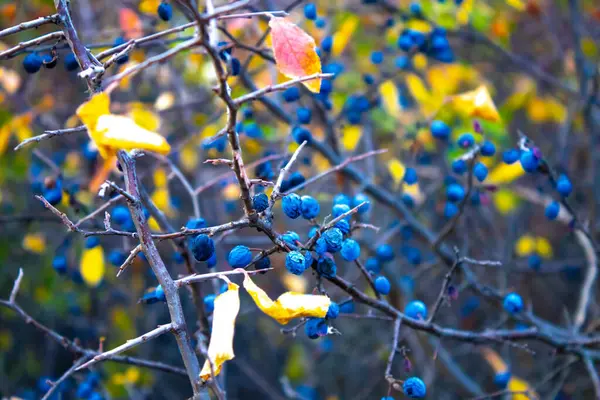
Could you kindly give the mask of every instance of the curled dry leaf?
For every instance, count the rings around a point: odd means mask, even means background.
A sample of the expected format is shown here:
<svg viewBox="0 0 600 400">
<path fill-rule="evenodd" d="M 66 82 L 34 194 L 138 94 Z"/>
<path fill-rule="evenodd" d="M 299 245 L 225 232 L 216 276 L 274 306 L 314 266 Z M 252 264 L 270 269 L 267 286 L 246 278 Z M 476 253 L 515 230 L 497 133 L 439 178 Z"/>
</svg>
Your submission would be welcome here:
<svg viewBox="0 0 600 400">
<path fill-rule="evenodd" d="M 261 311 L 274 319 L 281 324 L 285 325 L 292 319 L 304 317 L 309 317 L 324 318 L 328 311 L 331 301 L 329 297 L 322 295 L 314 295 L 289 292 L 284 293 L 274 301 L 259 287 L 250 278 L 246 273 L 244 280 L 243 285 Z"/>
<path fill-rule="evenodd" d="M 210 362 L 206 360 L 200 374 L 201 379 L 205 381 L 211 377 L 211 361 L 213 366 L 215 376 L 219 374 L 222 368 L 223 363 L 234 358 L 233 342 L 235 327 L 235 321 L 240 309 L 239 286 L 228 281 L 228 290 L 215 298 L 212 326 L 211 337 L 208 349 L 208 355 Z"/>
</svg>

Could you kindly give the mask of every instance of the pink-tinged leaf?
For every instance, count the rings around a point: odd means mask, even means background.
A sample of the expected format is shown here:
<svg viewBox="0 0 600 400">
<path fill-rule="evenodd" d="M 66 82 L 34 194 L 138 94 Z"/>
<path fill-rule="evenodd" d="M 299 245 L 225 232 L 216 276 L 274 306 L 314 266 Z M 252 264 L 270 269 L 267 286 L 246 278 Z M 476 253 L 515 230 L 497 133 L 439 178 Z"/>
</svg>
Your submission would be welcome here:
<svg viewBox="0 0 600 400">
<path fill-rule="evenodd" d="M 316 50 L 316 45 L 313 38 L 296 25 L 281 17 L 272 17 L 269 23 L 271 30 L 273 52 L 275 57 L 277 66 L 280 72 L 286 76 L 293 79 L 315 74 L 321 73 L 321 62 Z M 311 92 L 320 93 L 321 79 L 318 78 L 303 82 L 303 83 Z"/>
</svg>

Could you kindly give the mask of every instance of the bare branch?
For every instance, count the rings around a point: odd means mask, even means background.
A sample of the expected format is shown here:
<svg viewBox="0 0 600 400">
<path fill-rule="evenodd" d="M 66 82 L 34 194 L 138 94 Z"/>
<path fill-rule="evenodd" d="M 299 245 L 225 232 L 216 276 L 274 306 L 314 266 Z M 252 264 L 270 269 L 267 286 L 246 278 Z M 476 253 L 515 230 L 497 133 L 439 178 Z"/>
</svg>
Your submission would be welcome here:
<svg viewBox="0 0 600 400">
<path fill-rule="evenodd" d="M 23 273 L 23 269 L 21 268 L 20 267 L 18 275 L 15 281 L 14 282 L 13 288 L 10 295 L 9 299 L 9 303 L 14 304 L 15 302 L 16 297 L 20 288 L 20 285 L 24 274 Z"/>
<path fill-rule="evenodd" d="M 51 23 L 56 23 L 58 18 L 58 14 L 55 14 L 47 16 L 38 18 L 30 21 L 24 22 L 6 29 L 0 31 L 0 38 L 16 33 L 26 30 L 31 29 L 37 28 L 43 25 Z"/>
<path fill-rule="evenodd" d="M 173 326 L 170 324 L 160 325 L 155 329 L 136 338 L 127 340 L 123 345 L 117 347 L 112 350 L 104 352 L 95 356 L 90 360 L 75 369 L 78 371 L 87 368 L 99 362 L 110 358 L 115 355 L 119 354 L 145 342 L 159 336 L 172 330 Z"/>
<path fill-rule="evenodd" d="M 57 31 L 36 38 L 28 41 L 22 42 L 15 46 L 4 51 L 0 52 L 0 60 L 5 60 L 10 58 L 16 55 L 20 52 L 25 49 L 33 46 L 37 46 L 45 42 L 54 40 L 58 41 L 64 38 L 64 33 L 61 31 Z"/>
<path fill-rule="evenodd" d="M 236 105 L 240 105 L 247 102 L 255 100 L 260 97 L 266 94 L 277 91 L 284 90 L 299 83 L 311 80 L 322 78 L 332 78 L 335 74 L 327 73 L 318 73 L 294 79 L 280 84 L 274 85 L 270 85 L 264 88 L 257 90 L 253 92 L 239 97 L 234 100 Z"/>
</svg>

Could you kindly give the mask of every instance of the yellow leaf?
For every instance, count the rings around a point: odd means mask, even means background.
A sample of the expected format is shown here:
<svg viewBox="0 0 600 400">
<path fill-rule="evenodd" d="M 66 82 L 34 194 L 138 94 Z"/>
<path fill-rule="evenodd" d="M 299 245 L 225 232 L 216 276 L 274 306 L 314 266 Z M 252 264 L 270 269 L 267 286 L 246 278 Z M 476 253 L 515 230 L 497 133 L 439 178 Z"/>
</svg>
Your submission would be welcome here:
<svg viewBox="0 0 600 400">
<path fill-rule="evenodd" d="M 157 98 L 155 102 L 154 106 L 157 111 L 164 111 L 172 107 L 175 103 L 175 95 L 171 92 L 162 92 Z"/>
<path fill-rule="evenodd" d="M 413 64 L 414 68 L 418 71 L 422 71 L 426 69 L 428 62 L 427 63 L 427 58 L 424 54 L 418 53 L 413 56 Z"/>
<path fill-rule="evenodd" d="M 179 152 L 179 159 L 181 163 L 183 168 L 186 172 L 190 172 L 194 171 L 197 166 L 199 162 L 199 154 L 196 148 L 192 145 L 187 145 Z"/>
<path fill-rule="evenodd" d="M 328 296 L 304 294 L 293 292 L 287 292 L 282 294 L 274 301 L 259 287 L 250 278 L 246 273 L 244 280 L 243 285 L 254 301 L 258 308 L 281 324 L 285 325 L 291 320 L 295 318 L 308 317 L 324 318 L 328 311 L 331 301 Z"/>
<path fill-rule="evenodd" d="M 206 360 L 200 373 L 200 378 L 205 381 L 211 377 L 211 361 L 214 369 L 214 375 L 217 376 L 221 371 L 223 363 L 234 358 L 233 343 L 235 328 L 235 322 L 240 308 L 239 289 L 238 285 L 228 281 L 228 290 L 215 298 L 212 325 L 211 337 L 208 349 L 208 355 L 210 362 Z"/>
<path fill-rule="evenodd" d="M 145 109 L 143 104 L 139 103 L 134 103 L 132 109 L 129 113 L 129 117 L 139 126 L 150 131 L 155 131 L 159 129 L 160 123 L 160 117 L 152 111 Z"/>
<path fill-rule="evenodd" d="M 169 192 L 166 187 L 158 187 L 153 193 L 151 197 L 156 206 L 168 216 L 173 216 L 174 212 L 171 206 Z"/>
<path fill-rule="evenodd" d="M 31 233 L 24 236 L 23 242 L 23 247 L 24 249 L 33 253 L 40 254 L 44 252 L 46 247 L 46 243 L 45 238 L 41 233 Z"/>
<path fill-rule="evenodd" d="M 130 118 L 123 116 L 109 114 L 110 100 L 108 94 L 104 93 L 100 93 L 95 95 L 88 101 L 80 106 L 77 110 L 77 114 L 86 127 L 91 138 L 95 143 L 99 151 L 103 158 L 112 158 L 119 149 L 127 150 L 138 149 L 156 152 L 162 154 L 168 154 L 170 150 L 170 146 L 164 137 L 157 133 L 143 128 Z"/>
<path fill-rule="evenodd" d="M 331 53 L 334 58 L 340 56 L 345 48 L 352 37 L 359 23 L 359 19 L 356 15 L 352 14 L 345 19 L 337 32 L 333 36 L 333 41 Z"/>
<path fill-rule="evenodd" d="M 156 14 L 158 8 L 161 3 L 162 0 L 141 0 L 138 9 L 141 13 L 152 14 Z"/>
<path fill-rule="evenodd" d="M 345 150 L 350 151 L 354 151 L 358 144 L 362 135 L 362 129 L 360 125 L 347 125 L 342 128 L 342 143 Z"/>
<path fill-rule="evenodd" d="M 532 122 L 539 123 L 543 123 L 547 121 L 551 116 L 549 112 L 543 99 L 537 97 L 533 97 L 527 105 L 527 114 L 529 118 Z"/>
<path fill-rule="evenodd" d="M 496 374 L 501 373 L 507 372 L 509 369 L 507 365 L 499 355 L 493 350 L 489 348 L 482 348 L 481 351 L 484 358 L 492 368 Z"/>
<path fill-rule="evenodd" d="M 380 85 L 379 90 L 383 100 L 383 106 L 387 113 L 392 116 L 398 117 L 401 111 L 399 101 L 399 95 L 398 90 L 396 86 L 393 81 L 387 80 Z"/>
<path fill-rule="evenodd" d="M 404 176 L 406 168 L 402 162 L 396 158 L 392 158 L 388 163 L 388 169 L 393 179 L 395 184 L 398 185 L 402 180 Z"/>
<path fill-rule="evenodd" d="M 1 127 L 0 128 L 0 155 L 2 155 L 6 150 L 8 146 L 11 136 L 11 128 L 9 124 L 6 124 Z"/>
<path fill-rule="evenodd" d="M 16 71 L 10 69 L 4 68 L 0 68 L 0 85 L 11 95 L 15 94 L 18 89 L 21 85 L 21 79 L 19 75 Z"/>
<path fill-rule="evenodd" d="M 422 19 L 417 18 L 413 18 L 406 22 L 406 28 L 411 30 L 420 32 L 425 34 L 429 34 L 432 30 L 432 27 L 430 23 Z"/>
<path fill-rule="evenodd" d="M 140 378 L 141 373 L 140 372 L 139 368 L 135 367 L 128 367 L 126 371 L 125 372 L 125 378 L 128 383 L 135 384 Z"/>
<path fill-rule="evenodd" d="M 536 240 L 533 236 L 529 235 L 522 235 L 517 241 L 515 245 L 515 254 L 520 257 L 524 257 L 529 255 L 533 253 L 536 249 Z"/>
<path fill-rule="evenodd" d="M 503 184 L 507 184 L 512 182 L 525 174 L 525 172 L 520 162 L 516 162 L 512 164 L 501 163 L 491 171 L 486 182 L 490 184 L 500 185 Z"/>
<path fill-rule="evenodd" d="M 406 77 L 406 83 L 409 90 L 412 96 L 417 102 L 422 103 L 428 103 L 431 97 L 430 93 L 423 82 L 420 77 L 413 73 L 409 73 Z"/>
<path fill-rule="evenodd" d="M 497 211 L 504 215 L 508 214 L 514 211 L 517 207 L 519 203 L 518 197 L 511 191 L 507 189 L 501 189 L 494 193 L 492 199 Z"/>
<path fill-rule="evenodd" d="M 526 7 L 526 3 L 522 0 L 506 0 L 506 3 L 512 7 L 520 11 L 524 11 Z"/>
<path fill-rule="evenodd" d="M 482 85 L 477 88 L 477 89 L 457 95 L 453 97 L 453 104 L 457 112 L 463 112 L 470 116 L 470 117 L 479 118 L 492 122 L 500 122 L 500 116 L 492 99 L 486 86 Z"/>
<path fill-rule="evenodd" d="M 548 239 L 543 237 L 536 237 L 535 240 L 535 250 L 538 254 L 544 258 L 548 259 L 552 258 L 553 252 L 552 246 Z"/>
<path fill-rule="evenodd" d="M 474 1 L 475 0 L 464 0 L 460 6 L 457 12 L 457 20 L 460 25 L 464 25 L 468 23 L 473 9 Z"/>
<path fill-rule="evenodd" d="M 321 73 L 321 62 L 316 50 L 316 45 L 314 39 L 300 28 L 286 19 L 279 17 L 272 17 L 269 23 L 271 29 L 272 47 L 277 67 L 281 73 L 289 78 L 293 79 L 314 74 Z M 303 82 L 303 83 L 311 92 L 320 93 L 321 78 Z"/>
<path fill-rule="evenodd" d="M 562 123 L 566 120 L 567 116 L 567 110 L 565 106 L 554 98 L 546 98 L 546 106 L 549 111 L 550 117 L 554 122 L 558 123 Z"/>
<path fill-rule="evenodd" d="M 97 287 L 101 282 L 103 278 L 105 270 L 104 253 L 103 248 L 99 245 L 98 245 L 90 249 L 84 249 L 80 263 L 80 272 L 83 279 L 86 284 L 91 287 Z"/>
<path fill-rule="evenodd" d="M 157 168 L 154 172 L 153 177 L 154 183 L 156 187 L 160 187 L 161 188 L 166 187 L 168 182 L 168 178 L 166 172 L 163 168 Z"/>
<path fill-rule="evenodd" d="M 302 276 L 291 274 L 286 274 L 282 276 L 282 282 L 285 288 L 289 291 L 300 293 L 305 293 L 307 289 L 308 283 L 306 279 Z"/>
</svg>

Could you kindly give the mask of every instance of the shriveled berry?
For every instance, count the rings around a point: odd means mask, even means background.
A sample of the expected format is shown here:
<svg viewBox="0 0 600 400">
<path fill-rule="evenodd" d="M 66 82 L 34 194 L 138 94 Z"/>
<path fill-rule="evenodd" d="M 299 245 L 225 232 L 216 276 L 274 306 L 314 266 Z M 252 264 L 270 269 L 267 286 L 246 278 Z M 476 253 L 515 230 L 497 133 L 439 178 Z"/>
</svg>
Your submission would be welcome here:
<svg viewBox="0 0 600 400">
<path fill-rule="evenodd" d="M 320 205 L 318 201 L 310 196 L 306 195 L 301 197 L 301 211 L 303 218 L 308 219 L 312 219 L 317 217 L 320 211 Z"/>
<path fill-rule="evenodd" d="M 286 255 L 286 259 L 285 264 L 287 270 L 291 273 L 295 275 L 300 275 L 304 272 L 306 268 L 305 263 L 305 258 L 303 254 L 298 251 L 291 251 Z"/>
<path fill-rule="evenodd" d="M 282 207 L 285 214 L 287 217 L 294 219 L 298 218 L 301 214 L 301 208 L 302 202 L 300 196 L 294 193 L 285 196 L 282 200 Z"/>
<path fill-rule="evenodd" d="M 207 261 L 213 255 L 215 251 L 214 242 L 208 235 L 204 234 L 199 234 L 192 238 L 190 242 L 190 249 L 194 257 L 198 261 Z"/>
<path fill-rule="evenodd" d="M 252 259 L 252 254 L 249 248 L 242 245 L 238 245 L 232 249 L 228 255 L 228 262 L 232 268 L 242 268 L 251 263 Z"/>
<path fill-rule="evenodd" d="M 420 378 L 416 377 L 411 377 L 406 380 L 403 384 L 403 390 L 404 394 L 410 398 L 424 398 L 426 394 L 426 386 L 424 382 Z"/>
<path fill-rule="evenodd" d="M 254 195 L 252 200 L 253 202 L 253 208 L 258 212 L 262 212 L 264 211 L 268 208 L 269 202 L 268 196 L 264 193 L 259 193 Z"/>
</svg>

